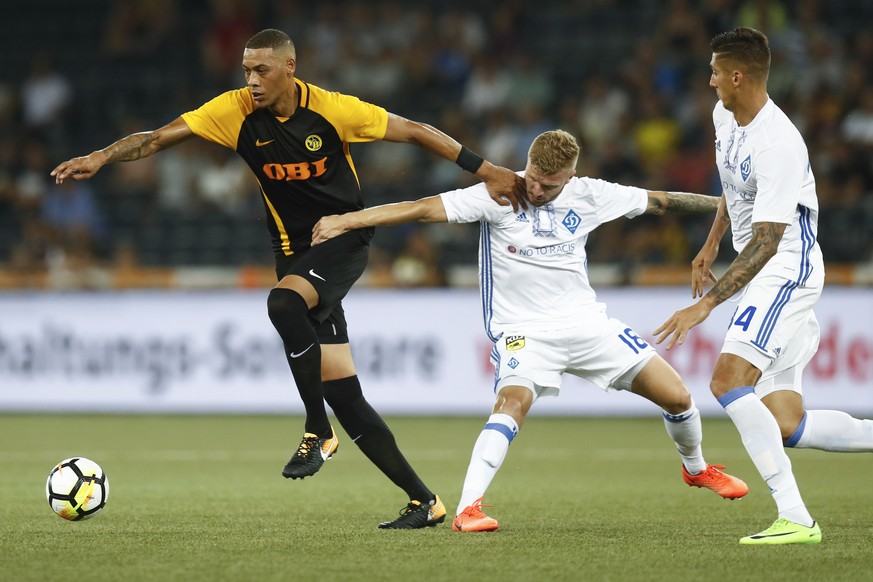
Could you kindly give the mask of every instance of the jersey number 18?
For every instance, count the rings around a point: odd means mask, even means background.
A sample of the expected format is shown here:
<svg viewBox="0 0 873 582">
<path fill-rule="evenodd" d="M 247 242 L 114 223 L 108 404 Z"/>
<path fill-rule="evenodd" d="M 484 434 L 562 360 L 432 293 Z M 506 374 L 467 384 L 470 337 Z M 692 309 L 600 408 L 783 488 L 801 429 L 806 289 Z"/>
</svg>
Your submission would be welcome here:
<svg viewBox="0 0 873 582">
<path fill-rule="evenodd" d="M 618 338 L 622 341 L 636 354 L 649 345 L 630 328 L 626 328 L 622 334 L 618 335 Z"/>
</svg>

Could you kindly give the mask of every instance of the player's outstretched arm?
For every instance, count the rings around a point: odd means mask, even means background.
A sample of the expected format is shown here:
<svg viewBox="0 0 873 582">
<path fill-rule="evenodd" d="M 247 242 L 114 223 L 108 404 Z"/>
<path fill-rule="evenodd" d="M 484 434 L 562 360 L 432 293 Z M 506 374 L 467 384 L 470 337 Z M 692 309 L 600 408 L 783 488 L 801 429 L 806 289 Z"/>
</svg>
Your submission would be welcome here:
<svg viewBox="0 0 873 582">
<path fill-rule="evenodd" d="M 706 283 L 714 283 L 718 280 L 711 269 L 717 257 L 720 246 L 720 242 L 730 226 L 730 219 L 727 213 L 725 198 L 721 195 L 715 218 L 707 239 L 698 254 L 692 261 L 692 298 L 703 297 Z"/>
<path fill-rule="evenodd" d="M 121 161 L 131 161 L 143 158 L 181 142 L 195 135 L 180 116 L 172 122 L 156 130 L 132 134 L 121 139 L 101 150 L 97 150 L 86 156 L 73 158 L 60 164 L 50 173 L 58 184 L 62 183 L 67 177 L 77 181 L 91 178 L 105 165 Z"/>
<path fill-rule="evenodd" d="M 716 212 L 716 218 L 706 243 L 692 262 L 692 297 L 703 296 L 705 283 L 709 282 L 714 283 L 716 278 L 711 270 L 712 265 L 717 257 L 720 241 L 730 224 L 730 220 L 727 215 L 723 196 L 719 197 L 689 193 L 683 193 L 659 191 L 648 191 L 648 203 L 645 213 L 654 215 L 677 214 L 686 214 L 708 212 Z"/>
<path fill-rule="evenodd" d="M 334 215 L 322 217 L 313 228 L 311 245 L 314 246 L 351 230 L 379 226 L 387 226 L 413 222 L 447 222 L 447 216 L 440 196 L 433 196 L 418 200 L 383 205 L 341 215 Z"/>
<path fill-rule="evenodd" d="M 775 253 L 787 225 L 782 223 L 760 222 L 752 224 L 753 232 L 752 237 L 725 273 L 716 283 L 712 289 L 695 304 L 676 312 L 663 324 L 653 332 L 656 337 L 655 342 L 659 344 L 666 340 L 668 351 L 676 343 L 683 344 L 689 330 L 706 319 L 713 309 L 743 288 L 755 277 Z"/>
<path fill-rule="evenodd" d="M 720 198 L 712 196 L 692 193 L 657 191 L 648 191 L 648 204 L 644 213 L 659 216 L 669 214 L 685 214 L 714 212 L 718 209 Z"/>
<path fill-rule="evenodd" d="M 417 145 L 445 159 L 456 163 L 462 168 L 474 174 L 484 182 L 491 198 L 501 205 L 511 204 L 516 211 L 519 207 L 527 208 L 524 180 L 514 172 L 506 168 L 494 165 L 464 147 L 454 139 L 436 128 L 427 124 L 409 120 L 397 115 L 388 113 L 388 124 L 384 140 Z"/>
</svg>

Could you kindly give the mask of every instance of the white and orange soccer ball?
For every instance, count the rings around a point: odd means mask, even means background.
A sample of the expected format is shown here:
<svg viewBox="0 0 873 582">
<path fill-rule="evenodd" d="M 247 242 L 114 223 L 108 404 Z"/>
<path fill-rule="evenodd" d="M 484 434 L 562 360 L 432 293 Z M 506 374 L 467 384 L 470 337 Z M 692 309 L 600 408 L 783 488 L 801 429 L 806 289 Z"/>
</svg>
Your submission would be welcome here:
<svg viewBox="0 0 873 582">
<path fill-rule="evenodd" d="M 72 457 L 59 462 L 49 474 L 46 484 L 46 494 L 48 502 L 54 512 L 65 519 L 72 521 L 90 518 L 105 506 L 109 493 L 109 480 L 102 468 L 96 463 L 84 457 Z"/>
</svg>

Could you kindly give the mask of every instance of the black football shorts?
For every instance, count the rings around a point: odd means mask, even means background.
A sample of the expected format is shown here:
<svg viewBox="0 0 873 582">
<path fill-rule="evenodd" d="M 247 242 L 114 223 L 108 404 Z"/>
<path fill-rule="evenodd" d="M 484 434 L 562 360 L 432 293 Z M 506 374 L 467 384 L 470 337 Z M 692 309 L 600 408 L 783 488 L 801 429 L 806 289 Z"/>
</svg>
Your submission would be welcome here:
<svg viewBox="0 0 873 582">
<path fill-rule="evenodd" d="M 366 268 L 370 241 L 373 235 L 374 229 L 360 229 L 351 231 L 313 247 L 296 252 L 292 256 L 276 255 L 276 272 L 278 281 L 288 275 L 298 275 L 310 282 L 319 294 L 319 303 L 310 311 L 309 315 L 321 344 L 343 344 L 349 341 L 346 321 L 342 304 L 342 300 L 356 281 L 360 278 Z"/>
</svg>

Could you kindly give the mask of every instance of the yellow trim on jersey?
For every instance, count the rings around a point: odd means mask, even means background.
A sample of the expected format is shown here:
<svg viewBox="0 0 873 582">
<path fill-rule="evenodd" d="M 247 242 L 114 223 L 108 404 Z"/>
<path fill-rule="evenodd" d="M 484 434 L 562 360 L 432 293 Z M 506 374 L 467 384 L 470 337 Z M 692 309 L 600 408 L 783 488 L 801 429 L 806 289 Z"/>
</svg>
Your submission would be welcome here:
<svg viewBox="0 0 873 582">
<path fill-rule="evenodd" d="M 290 256 L 294 254 L 290 247 L 290 239 L 288 235 L 283 222 L 276 211 L 265 192 L 259 180 L 256 179 L 258 182 L 262 195 L 273 218 L 278 230 L 281 243 L 280 248 L 285 256 Z"/>
<path fill-rule="evenodd" d="M 343 148 L 344 154 L 348 164 L 356 180 L 359 190 L 360 188 L 360 181 L 357 174 L 355 166 L 352 159 L 350 149 L 348 143 L 344 143 Z"/>
<path fill-rule="evenodd" d="M 362 101 L 356 97 L 324 90 L 295 78 L 298 96 L 298 107 L 310 111 L 330 124 L 342 142 L 342 152 L 360 190 L 360 182 L 350 152 L 349 144 L 382 140 L 387 132 L 388 114 L 384 108 Z M 256 109 L 250 91 L 247 87 L 222 93 L 197 109 L 183 114 L 182 118 L 194 134 L 240 153 L 250 162 L 259 159 L 246 144 L 241 152 L 239 138 L 246 120 Z M 287 257 L 294 254 L 287 228 L 259 180 L 259 185 L 267 208 L 276 226 L 282 253 Z M 324 137 L 305 134 L 290 128 L 291 135 L 307 144 L 308 139 Z M 292 186 L 275 186 L 271 184 L 271 195 L 276 196 L 275 192 L 283 192 Z M 330 192 L 333 183 L 314 187 L 317 192 Z M 287 213 L 290 225 L 297 235 L 297 218 Z M 276 204 L 286 212 L 290 212 L 285 201 L 278 198 Z M 276 117 L 280 123 L 293 120 L 289 118 Z M 334 156 L 339 153 L 334 150 L 330 155 Z M 319 127 L 329 130 L 319 123 Z M 264 122 L 259 118 L 256 123 Z"/>
<path fill-rule="evenodd" d="M 246 117 L 254 111 L 254 103 L 248 88 L 244 88 L 226 92 L 216 97 L 195 110 L 183 114 L 182 118 L 193 132 L 200 137 L 227 147 L 236 151 L 241 127 Z"/>
<path fill-rule="evenodd" d="M 383 139 L 387 130 L 388 116 L 387 111 L 383 108 L 363 101 L 356 97 L 329 91 L 298 81 L 298 87 L 303 86 L 300 103 L 303 106 L 323 116 L 335 129 L 341 140 L 346 143 L 369 142 Z"/>
<path fill-rule="evenodd" d="M 360 181 L 350 153 L 349 143 L 374 141 L 383 139 L 387 130 L 388 114 L 384 108 L 365 102 L 356 97 L 322 89 L 295 79 L 299 91 L 301 107 L 305 107 L 322 116 L 333 126 L 343 143 L 344 155 L 360 189 Z"/>
</svg>

